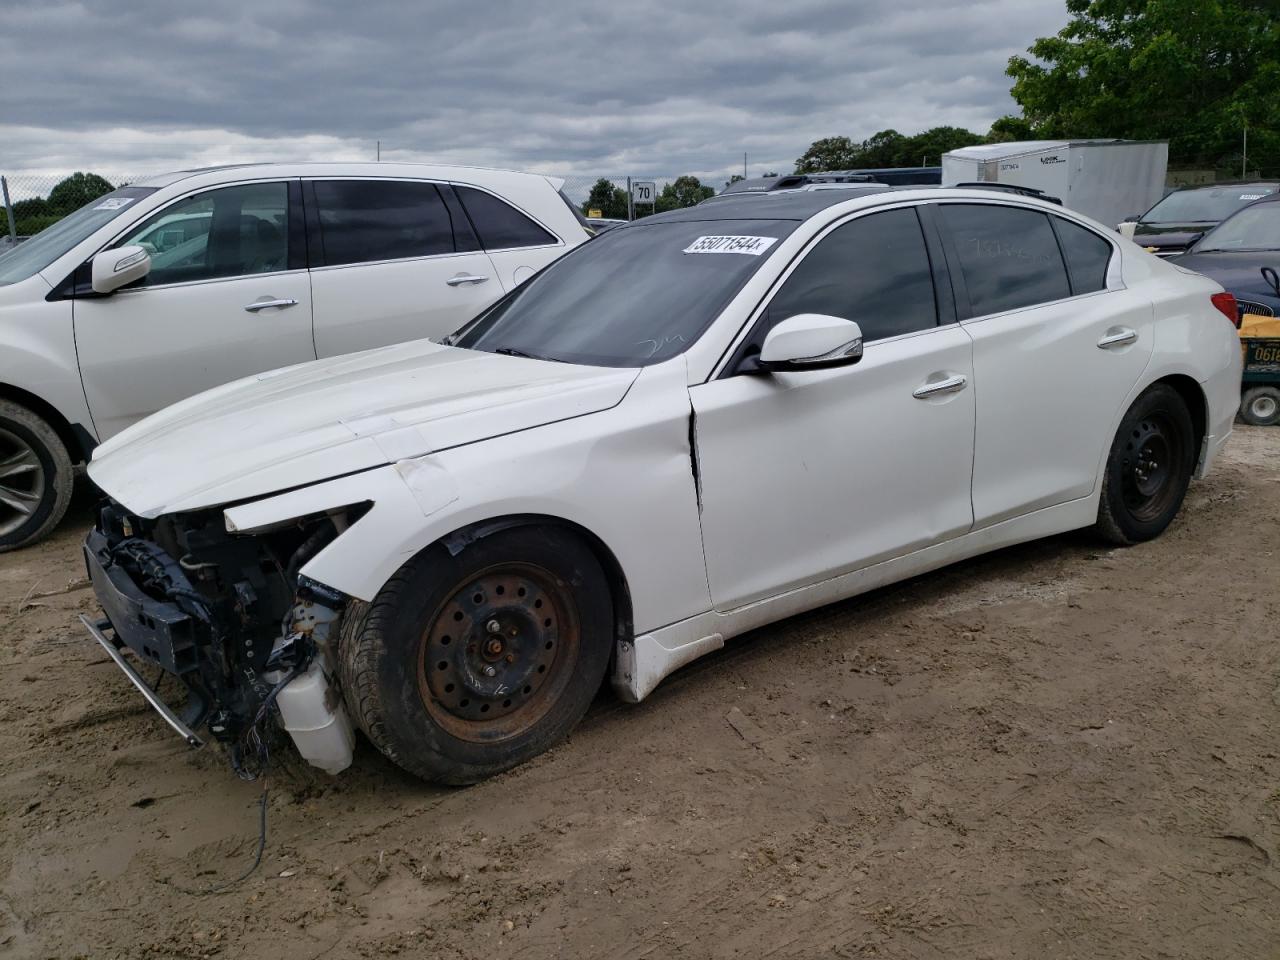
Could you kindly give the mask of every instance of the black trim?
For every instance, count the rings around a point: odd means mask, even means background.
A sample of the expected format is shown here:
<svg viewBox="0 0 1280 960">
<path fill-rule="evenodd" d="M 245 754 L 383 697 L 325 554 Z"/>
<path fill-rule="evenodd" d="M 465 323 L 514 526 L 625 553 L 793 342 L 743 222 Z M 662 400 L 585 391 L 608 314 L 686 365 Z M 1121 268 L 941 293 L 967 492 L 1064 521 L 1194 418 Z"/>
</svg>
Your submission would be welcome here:
<svg viewBox="0 0 1280 960">
<path fill-rule="evenodd" d="M 958 322 L 957 299 L 951 277 L 953 272 L 950 268 L 940 234 L 941 230 L 935 205 L 930 203 L 921 203 L 914 207 L 925 241 L 933 278 L 938 327 Z"/>
<path fill-rule="evenodd" d="M 85 463 L 89 462 L 98 443 L 97 439 L 93 435 L 83 424 L 73 423 L 68 426 L 78 447 L 81 458 Z"/>
<path fill-rule="evenodd" d="M 321 227 L 318 214 L 318 205 L 314 189 L 314 180 L 303 180 L 304 216 L 306 227 L 308 258 L 308 266 L 312 269 L 326 265 Z"/>
<path fill-rule="evenodd" d="M 454 236 L 455 252 L 479 252 L 483 250 L 476 231 L 468 213 L 456 194 L 452 184 L 440 183 L 436 185 L 450 216 Z"/>
<path fill-rule="evenodd" d="M 958 321 L 972 319 L 975 315 L 973 311 L 954 238 L 949 228 L 937 209 L 941 205 L 935 202 L 928 204 L 934 208 L 933 217 L 948 265 L 955 302 L 956 312 Z M 982 205 L 981 201 L 969 200 L 971 204 Z"/>
<path fill-rule="evenodd" d="M 306 269 L 309 261 L 307 247 L 303 194 L 301 182 L 298 178 L 288 181 L 287 205 L 288 252 L 287 269 L 292 270 Z"/>
</svg>

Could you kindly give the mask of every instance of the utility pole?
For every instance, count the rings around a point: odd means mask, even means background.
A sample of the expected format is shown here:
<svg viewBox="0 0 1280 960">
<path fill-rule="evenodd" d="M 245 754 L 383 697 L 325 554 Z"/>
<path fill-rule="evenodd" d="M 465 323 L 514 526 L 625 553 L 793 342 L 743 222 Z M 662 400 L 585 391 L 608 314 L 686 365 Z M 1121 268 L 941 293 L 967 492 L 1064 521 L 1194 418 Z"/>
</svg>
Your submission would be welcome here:
<svg viewBox="0 0 1280 960">
<path fill-rule="evenodd" d="M 376 141 L 377 145 L 376 150 L 376 160 L 380 163 L 380 139 Z"/>
<path fill-rule="evenodd" d="M 743 161 L 743 179 L 745 180 L 747 177 L 747 154 L 744 150 Z"/>
<path fill-rule="evenodd" d="M 7 181 L 4 177 L 0 177 L 0 192 L 2 192 L 3 200 L 7 215 L 9 235 L 12 241 L 16 244 L 17 240 L 16 225 L 8 188 Z"/>
<path fill-rule="evenodd" d="M 1242 166 L 1242 179 L 1247 179 L 1247 135 L 1248 133 L 1247 120 L 1244 124 L 1243 135 Z"/>
</svg>

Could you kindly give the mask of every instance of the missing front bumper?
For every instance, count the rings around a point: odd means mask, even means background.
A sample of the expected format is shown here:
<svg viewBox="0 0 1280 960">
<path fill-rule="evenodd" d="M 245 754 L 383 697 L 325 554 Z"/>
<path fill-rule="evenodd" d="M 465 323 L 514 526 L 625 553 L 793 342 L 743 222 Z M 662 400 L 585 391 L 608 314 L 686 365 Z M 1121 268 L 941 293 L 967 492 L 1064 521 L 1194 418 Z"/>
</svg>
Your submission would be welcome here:
<svg viewBox="0 0 1280 960">
<path fill-rule="evenodd" d="M 177 713 L 162 700 L 120 651 L 117 643 L 107 636 L 105 631 L 112 628 L 108 619 L 94 621 L 82 614 L 78 617 L 92 637 L 99 643 L 130 681 L 173 730 L 177 733 L 194 749 L 203 746 L 203 740 L 179 717 Z"/>
</svg>

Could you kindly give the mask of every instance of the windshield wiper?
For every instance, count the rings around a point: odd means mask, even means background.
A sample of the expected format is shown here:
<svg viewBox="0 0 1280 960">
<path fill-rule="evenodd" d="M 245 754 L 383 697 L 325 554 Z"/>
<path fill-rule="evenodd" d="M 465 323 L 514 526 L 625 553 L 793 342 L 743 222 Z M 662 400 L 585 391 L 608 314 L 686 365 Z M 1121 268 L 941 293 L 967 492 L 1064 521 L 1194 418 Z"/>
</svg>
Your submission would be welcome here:
<svg viewBox="0 0 1280 960">
<path fill-rule="evenodd" d="M 534 354 L 512 347 L 500 347 L 490 351 L 496 354 L 531 359 L 553 362 L 565 362 L 556 358 Z"/>
</svg>

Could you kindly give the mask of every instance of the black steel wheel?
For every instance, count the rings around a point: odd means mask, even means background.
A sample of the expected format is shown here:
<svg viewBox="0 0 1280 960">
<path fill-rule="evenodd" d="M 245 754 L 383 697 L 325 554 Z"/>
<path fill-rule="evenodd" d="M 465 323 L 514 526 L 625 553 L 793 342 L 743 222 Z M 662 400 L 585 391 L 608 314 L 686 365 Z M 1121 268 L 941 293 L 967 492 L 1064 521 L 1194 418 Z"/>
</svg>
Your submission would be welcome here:
<svg viewBox="0 0 1280 960">
<path fill-rule="evenodd" d="M 581 718 L 601 685 L 612 651 L 614 618 L 610 586 L 592 551 L 570 531 L 552 526 L 517 526 L 472 541 L 456 555 L 441 547 L 430 548 L 400 569 L 370 604 L 354 603 L 344 618 L 340 647 L 344 698 L 365 735 L 391 760 L 424 779 L 451 784 L 469 784 L 531 759 L 565 737 Z"/>
<path fill-rule="evenodd" d="M 1165 384 L 1157 384 L 1145 391 L 1132 405 L 1121 424 L 1112 445 L 1105 469 L 1098 519 L 1099 530 L 1109 539 L 1119 544 L 1131 544 L 1151 539 L 1163 532 L 1180 509 L 1193 472 L 1196 454 L 1194 426 L 1185 402 L 1175 389 Z"/>
</svg>

